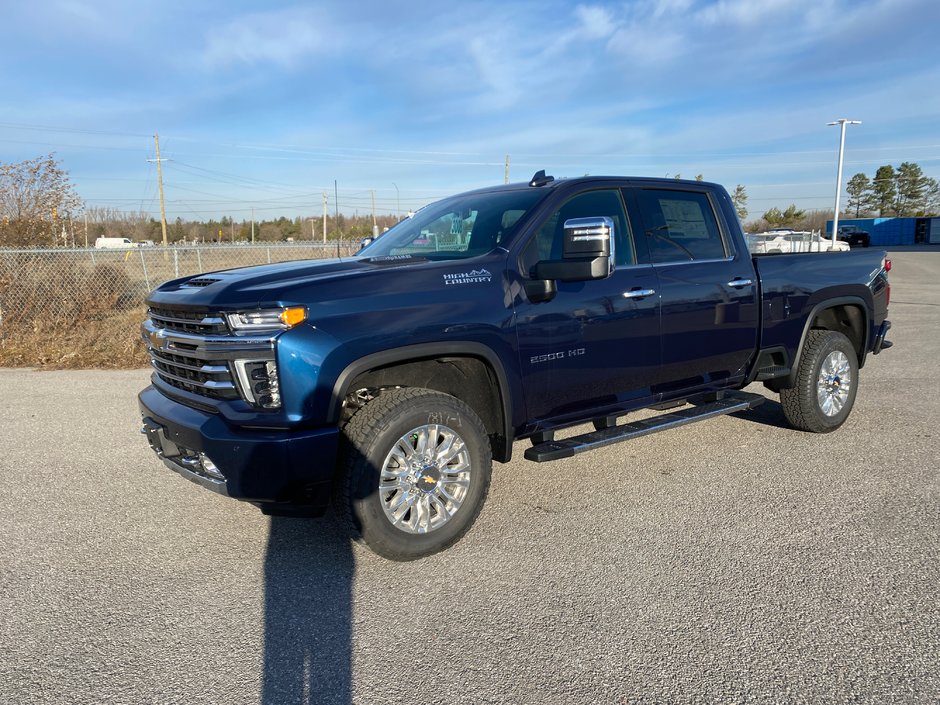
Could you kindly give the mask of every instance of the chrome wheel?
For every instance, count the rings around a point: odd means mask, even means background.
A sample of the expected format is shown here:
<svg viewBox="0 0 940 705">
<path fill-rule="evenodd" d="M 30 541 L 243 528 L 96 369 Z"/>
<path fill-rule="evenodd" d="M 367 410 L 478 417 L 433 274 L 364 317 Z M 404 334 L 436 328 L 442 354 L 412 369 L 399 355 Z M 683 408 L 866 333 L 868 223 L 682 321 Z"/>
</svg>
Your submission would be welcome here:
<svg viewBox="0 0 940 705">
<path fill-rule="evenodd" d="M 844 352 L 836 350 L 830 353 L 823 361 L 817 380 L 817 399 L 820 410 L 827 416 L 832 417 L 839 413 L 843 408 L 849 396 L 852 385 L 852 369 L 848 358 Z"/>
<path fill-rule="evenodd" d="M 448 522 L 459 509 L 467 495 L 470 484 L 471 465 L 469 452 L 464 441 L 456 431 L 442 424 L 427 424 L 413 429 L 398 439 L 384 460 L 381 470 L 378 491 L 384 513 L 393 526 L 408 533 L 421 534 L 436 530 Z"/>
</svg>

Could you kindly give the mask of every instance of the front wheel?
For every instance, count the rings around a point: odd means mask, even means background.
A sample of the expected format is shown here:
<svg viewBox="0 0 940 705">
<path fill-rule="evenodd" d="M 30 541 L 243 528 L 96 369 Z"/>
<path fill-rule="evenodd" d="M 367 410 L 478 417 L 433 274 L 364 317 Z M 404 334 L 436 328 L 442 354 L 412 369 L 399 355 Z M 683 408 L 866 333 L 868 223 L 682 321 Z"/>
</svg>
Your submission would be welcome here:
<svg viewBox="0 0 940 705">
<path fill-rule="evenodd" d="M 469 530 L 479 513 L 487 495 L 491 472 L 491 452 L 484 426 L 472 409 L 452 396 L 423 388 L 400 388 L 383 392 L 357 412 L 345 426 L 337 499 L 339 512 L 346 516 L 353 534 L 380 555 L 393 560 L 414 560 L 440 551 L 455 543 Z"/>
<path fill-rule="evenodd" d="M 854 404 L 858 385 L 858 365 L 856 351 L 846 336 L 835 331 L 813 330 L 808 333 L 798 367 L 795 387 L 780 391 L 781 401 L 786 418 L 793 427 L 801 430 L 819 433 L 830 432 L 840 427 L 848 417 Z"/>
</svg>

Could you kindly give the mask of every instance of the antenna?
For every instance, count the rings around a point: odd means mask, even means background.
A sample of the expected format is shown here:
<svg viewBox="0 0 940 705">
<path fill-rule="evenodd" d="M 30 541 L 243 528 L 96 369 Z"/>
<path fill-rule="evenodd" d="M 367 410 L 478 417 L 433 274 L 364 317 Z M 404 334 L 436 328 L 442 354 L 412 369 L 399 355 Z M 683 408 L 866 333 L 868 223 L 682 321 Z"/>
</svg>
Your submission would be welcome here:
<svg viewBox="0 0 940 705">
<path fill-rule="evenodd" d="M 529 183 L 529 187 L 540 187 L 552 182 L 555 180 L 553 176 L 547 176 L 544 169 L 535 173 Z"/>
</svg>

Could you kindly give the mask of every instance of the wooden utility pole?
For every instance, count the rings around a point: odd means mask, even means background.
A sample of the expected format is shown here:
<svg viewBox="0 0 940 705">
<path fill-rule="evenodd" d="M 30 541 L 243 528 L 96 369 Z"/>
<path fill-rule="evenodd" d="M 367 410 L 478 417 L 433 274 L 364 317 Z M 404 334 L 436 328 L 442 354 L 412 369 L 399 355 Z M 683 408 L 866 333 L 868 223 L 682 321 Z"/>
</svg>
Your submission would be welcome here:
<svg viewBox="0 0 940 705">
<path fill-rule="evenodd" d="M 84 215 L 84 227 L 85 243 L 85 247 L 88 248 L 88 224 L 87 211 Z"/>
<path fill-rule="evenodd" d="M 505 161 L 505 170 L 504 183 L 507 184 L 509 183 L 509 172 L 510 156 L 506 154 Z"/>
<path fill-rule="evenodd" d="M 327 204 L 328 198 L 327 193 L 325 190 L 323 193 L 323 228 L 322 233 L 323 243 L 326 243 L 327 233 Z"/>
<path fill-rule="evenodd" d="M 255 211 L 253 206 L 251 212 L 251 243 L 254 244 L 255 242 Z"/>
<path fill-rule="evenodd" d="M 164 188 L 162 176 L 162 160 L 160 156 L 159 138 L 156 132 L 154 136 L 155 140 L 156 159 L 147 161 L 156 161 L 157 166 L 159 190 L 161 217 L 162 239 L 162 243 L 165 248 L 168 245 L 167 232 L 167 227 L 164 194 Z"/>
</svg>

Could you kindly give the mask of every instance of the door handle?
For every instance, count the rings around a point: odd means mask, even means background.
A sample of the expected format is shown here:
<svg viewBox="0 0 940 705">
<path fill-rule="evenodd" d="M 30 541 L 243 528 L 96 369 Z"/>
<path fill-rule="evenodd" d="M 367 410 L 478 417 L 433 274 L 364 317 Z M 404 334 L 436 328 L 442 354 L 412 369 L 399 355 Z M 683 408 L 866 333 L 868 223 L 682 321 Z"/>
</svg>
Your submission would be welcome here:
<svg viewBox="0 0 940 705">
<path fill-rule="evenodd" d="M 634 290 L 623 292 L 623 298 L 634 299 L 643 298 L 651 296 L 655 294 L 655 290 L 651 289 L 634 289 Z"/>
<path fill-rule="evenodd" d="M 727 283 L 727 285 L 734 288 L 739 288 L 752 285 L 753 281 L 750 279 L 737 278 Z"/>
</svg>

